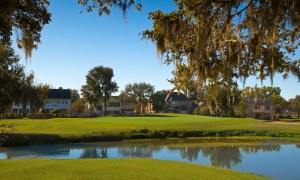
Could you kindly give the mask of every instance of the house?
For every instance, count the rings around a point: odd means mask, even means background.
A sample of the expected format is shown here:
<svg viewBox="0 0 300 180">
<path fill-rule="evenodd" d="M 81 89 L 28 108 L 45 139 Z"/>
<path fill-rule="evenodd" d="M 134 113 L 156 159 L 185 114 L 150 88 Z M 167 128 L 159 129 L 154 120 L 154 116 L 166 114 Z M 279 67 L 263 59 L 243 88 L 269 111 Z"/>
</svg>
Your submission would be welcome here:
<svg viewBox="0 0 300 180">
<path fill-rule="evenodd" d="M 71 93 L 70 89 L 50 89 L 48 92 L 47 99 L 46 99 L 44 108 L 43 108 L 45 113 L 50 113 L 54 110 L 57 110 L 62 113 L 66 113 L 70 107 L 71 103 Z"/>
<path fill-rule="evenodd" d="M 43 109 L 45 113 L 50 113 L 54 110 L 57 110 L 62 113 L 66 113 L 70 107 L 71 103 L 71 93 L 70 89 L 50 89 L 48 92 L 47 99 L 45 100 L 45 104 Z M 22 113 L 22 107 L 21 103 L 13 103 L 11 111 L 13 113 Z M 27 113 L 31 113 L 30 105 L 29 102 L 26 106 L 26 111 Z"/>
<path fill-rule="evenodd" d="M 14 103 L 13 102 L 12 107 L 10 111 L 10 113 L 22 113 L 22 104 L 20 103 Z M 30 113 L 31 112 L 30 105 L 28 102 L 26 105 L 26 113 Z"/>
<path fill-rule="evenodd" d="M 173 92 L 168 94 L 165 99 L 166 107 L 167 111 L 170 113 L 190 114 L 192 113 L 193 109 L 193 101 L 188 98 L 188 97 L 181 93 L 177 92 Z"/>
<path fill-rule="evenodd" d="M 134 104 L 132 103 L 126 102 L 122 102 L 119 97 L 120 96 L 111 96 L 107 104 L 106 109 L 107 114 L 105 115 L 126 115 L 133 114 L 134 112 Z M 88 107 L 91 111 L 93 111 L 98 115 L 104 115 L 104 103 L 102 102 L 100 102 L 96 105 L 95 110 L 92 110 L 92 106 L 91 108 L 89 104 Z"/>
<path fill-rule="evenodd" d="M 271 119 L 275 118 L 276 114 L 275 112 L 275 108 L 273 103 L 271 99 L 266 98 L 263 98 L 259 99 L 255 99 L 257 100 L 251 99 L 246 100 L 249 106 L 248 112 L 248 116 L 253 118 L 260 119 Z"/>
</svg>

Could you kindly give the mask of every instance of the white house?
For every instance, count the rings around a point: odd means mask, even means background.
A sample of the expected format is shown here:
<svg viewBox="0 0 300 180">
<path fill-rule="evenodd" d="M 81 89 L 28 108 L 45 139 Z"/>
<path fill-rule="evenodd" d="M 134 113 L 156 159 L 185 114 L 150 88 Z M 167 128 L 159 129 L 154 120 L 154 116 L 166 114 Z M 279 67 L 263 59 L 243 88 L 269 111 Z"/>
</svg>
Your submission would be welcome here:
<svg viewBox="0 0 300 180">
<path fill-rule="evenodd" d="M 47 100 L 46 98 L 44 109 L 45 113 L 50 113 L 54 110 L 58 110 L 62 113 L 66 113 L 69 108 L 70 108 L 71 102 L 71 93 L 70 89 L 50 89 L 48 93 Z"/>
<path fill-rule="evenodd" d="M 46 113 L 50 113 L 54 110 L 58 110 L 62 113 L 66 113 L 69 108 L 70 108 L 71 102 L 71 93 L 70 89 L 50 89 L 48 92 L 47 98 L 45 101 L 45 105 L 43 109 L 45 112 Z M 22 113 L 22 106 L 21 104 L 13 103 L 11 111 L 13 113 Z M 30 109 L 30 105 L 29 102 L 26 106 L 26 111 L 27 113 L 31 113 Z"/>
<path fill-rule="evenodd" d="M 21 103 L 17 104 L 19 103 L 14 103 L 12 104 L 11 113 L 22 113 L 22 104 Z M 26 112 L 28 113 L 32 112 L 30 110 L 30 105 L 31 104 L 27 103 L 26 108 Z"/>
</svg>

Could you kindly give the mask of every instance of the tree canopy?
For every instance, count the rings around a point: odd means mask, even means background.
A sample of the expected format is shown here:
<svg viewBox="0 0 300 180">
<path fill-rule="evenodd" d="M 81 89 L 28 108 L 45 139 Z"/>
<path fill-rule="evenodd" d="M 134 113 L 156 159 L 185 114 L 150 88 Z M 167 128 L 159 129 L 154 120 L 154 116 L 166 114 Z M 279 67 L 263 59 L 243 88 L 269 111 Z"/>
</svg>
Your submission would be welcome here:
<svg viewBox="0 0 300 180">
<path fill-rule="evenodd" d="M 106 115 L 106 105 L 112 93 L 113 93 L 118 91 L 118 87 L 116 82 L 112 81 L 113 75 L 114 77 L 113 70 L 112 68 L 101 66 L 96 66 L 90 70 L 86 76 L 86 85 L 83 85 L 81 91 L 83 96 L 89 103 L 95 107 L 97 103 L 103 102 L 104 104 L 104 115 Z"/>
<path fill-rule="evenodd" d="M 98 11 L 98 15 L 100 15 L 100 17 L 103 13 L 109 15 L 110 15 L 111 11 L 111 8 L 118 7 L 119 7 L 122 9 L 124 17 L 126 14 L 127 9 L 133 6 L 138 10 L 140 11 L 142 9 L 142 5 L 140 1 L 141 0 L 96 0 L 98 1 L 92 0 L 78 0 L 78 4 L 83 5 L 86 9 L 87 12 L 91 12 L 95 9 L 99 10 Z"/>
<path fill-rule="evenodd" d="M 297 95 L 296 97 L 289 100 L 292 111 L 293 112 L 296 114 L 297 114 L 298 118 L 300 117 L 300 95 Z"/>
<path fill-rule="evenodd" d="M 49 85 L 45 84 L 38 84 L 34 82 L 34 76 L 33 72 L 26 74 L 23 66 L 19 64 L 19 60 L 20 60 L 19 56 L 15 55 L 15 51 L 11 48 L 10 44 L 4 46 L 2 52 L 0 55 L 0 85 L 1 83 L 0 90 L 0 115 L 4 114 L 4 113 L 9 111 L 13 103 L 21 103 L 24 116 L 26 115 L 26 107 L 29 101 L 31 107 L 30 108 L 33 113 L 38 111 L 44 106 L 44 102 L 47 96 L 49 88 Z"/>
<path fill-rule="evenodd" d="M 51 19 L 51 15 L 48 11 L 48 6 L 51 4 L 46 0 L 1 0 L 0 3 L 0 54 L 1 52 L 1 46 L 7 45 L 11 43 L 11 38 L 14 31 L 17 41 L 18 47 L 24 49 L 25 54 L 26 58 L 31 57 L 32 49 L 37 48 L 37 44 L 42 42 L 40 39 L 42 30 L 44 25 L 49 23 Z"/>
<path fill-rule="evenodd" d="M 275 74 L 281 74 L 284 79 L 292 75 L 300 80 L 300 60 L 291 58 L 299 46 L 300 24 L 300 1 L 282 0 L 281 1 L 269 0 L 173 0 L 178 9 L 169 13 L 165 13 L 159 10 L 149 14 L 149 19 L 153 20 L 153 28 L 146 30 L 142 33 L 143 39 L 148 39 L 155 43 L 157 49 L 157 53 L 163 58 L 165 63 L 170 64 L 174 64 L 176 68 L 173 72 L 174 78 L 169 81 L 174 84 L 176 90 L 193 88 L 197 88 L 200 93 L 202 88 L 208 85 L 213 84 L 227 88 L 228 95 L 233 94 L 232 88 L 236 86 L 238 80 L 246 81 L 250 76 L 254 76 L 263 82 L 268 76 L 273 84 L 273 78 Z M 99 15 L 105 14 L 110 14 L 111 8 L 118 7 L 122 8 L 124 13 L 130 6 L 137 6 L 139 10 L 143 7 L 139 0 L 80 0 L 79 3 L 87 7 L 87 12 L 98 8 Z"/>
<path fill-rule="evenodd" d="M 126 85 L 124 90 L 122 91 L 120 96 L 124 98 L 124 97 L 128 97 L 125 99 L 127 99 L 136 103 L 141 107 L 141 113 L 145 112 L 144 111 L 145 105 L 151 100 L 151 96 L 153 95 L 155 90 L 153 85 L 149 84 L 150 83 L 140 82 L 142 83 L 138 83 L 128 84 Z"/>
<path fill-rule="evenodd" d="M 260 88 L 256 86 L 254 87 L 250 87 L 248 86 L 244 88 L 242 93 L 242 97 L 246 99 L 247 98 L 256 98 L 254 99 L 261 98 L 269 98 L 273 95 L 279 95 L 280 97 L 281 89 L 282 88 L 278 87 L 264 86 Z"/>
<path fill-rule="evenodd" d="M 153 109 L 156 113 L 158 113 L 162 111 L 163 111 L 163 110 L 165 103 L 165 99 L 168 93 L 170 93 L 170 91 L 166 90 L 160 90 L 162 91 L 157 91 L 151 95 L 150 99 L 152 103 Z"/>
<path fill-rule="evenodd" d="M 152 41 L 156 44 L 158 54 L 165 56 L 165 63 L 174 63 L 177 72 L 181 70 L 188 71 L 185 81 L 193 80 L 197 86 L 201 87 L 211 83 L 223 82 L 230 87 L 240 79 L 246 80 L 249 76 L 255 76 L 261 80 L 265 80 L 269 76 L 272 82 L 274 73 L 279 73 L 286 79 L 291 73 L 300 79 L 300 61 L 291 59 L 289 55 L 294 53 L 299 44 L 299 37 L 300 25 L 299 21 L 300 15 L 300 2 L 284 0 L 280 1 L 264 0 L 217 0 L 213 1 L 207 0 L 175 0 L 178 10 L 170 13 L 159 11 L 150 13 L 149 18 L 154 20 L 153 29 L 143 31 L 143 37 Z M 183 77 L 173 74 L 178 79 Z"/>
<path fill-rule="evenodd" d="M 24 75 L 24 67 L 19 64 L 18 65 L 19 58 L 20 60 L 19 56 L 15 55 L 15 54 L 14 50 L 9 45 L 3 47 L 2 53 L 0 53 L 0 85 L 1 83 L 0 90 L 0 113 L 1 115 L 7 111 L 11 106 L 13 102 L 16 98 L 18 95 L 18 83 Z"/>
</svg>

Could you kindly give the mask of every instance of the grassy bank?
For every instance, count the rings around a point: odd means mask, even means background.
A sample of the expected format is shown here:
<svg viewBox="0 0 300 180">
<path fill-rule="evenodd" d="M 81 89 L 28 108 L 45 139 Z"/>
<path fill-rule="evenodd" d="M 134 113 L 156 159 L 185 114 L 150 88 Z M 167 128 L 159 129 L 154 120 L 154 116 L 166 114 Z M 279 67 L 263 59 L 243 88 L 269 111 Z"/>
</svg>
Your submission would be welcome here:
<svg viewBox="0 0 300 180">
<path fill-rule="evenodd" d="M 192 164 L 169 161 L 165 161 L 149 159 L 97 159 L 65 160 L 30 159 L 28 160 L 1 160 L 0 163 L 1 168 L 0 171 L 0 177 L 3 179 L 225 179 L 231 180 L 232 179 L 263 179 L 267 179 L 260 176 L 224 169 L 213 167 L 196 165 Z"/>
<path fill-rule="evenodd" d="M 42 120 L 32 120 L 28 119 L 18 120 L 1 120 L 0 124 L 11 124 L 13 128 L 8 131 L 6 145 L 21 145 L 35 143 L 54 143 L 77 142 L 87 142 L 108 141 L 130 139 L 165 138 L 205 137 L 229 137 L 236 136 L 259 137 L 278 137 L 285 138 L 300 139 L 300 122 L 274 122 L 259 120 L 248 118 L 223 118 L 199 116 L 170 114 L 158 114 L 151 116 L 115 117 L 87 118 L 73 118 Z"/>
</svg>

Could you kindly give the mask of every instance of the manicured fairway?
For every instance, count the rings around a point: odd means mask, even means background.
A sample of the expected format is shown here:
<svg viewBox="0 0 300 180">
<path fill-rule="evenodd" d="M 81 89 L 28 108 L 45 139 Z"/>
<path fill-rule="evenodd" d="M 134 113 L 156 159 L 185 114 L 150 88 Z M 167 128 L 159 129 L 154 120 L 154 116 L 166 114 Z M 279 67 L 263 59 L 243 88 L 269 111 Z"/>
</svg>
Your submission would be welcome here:
<svg viewBox="0 0 300 180">
<path fill-rule="evenodd" d="M 220 168 L 183 163 L 171 161 L 165 161 L 149 159 L 77 159 L 73 160 L 41 159 L 31 159 L 27 160 L 0 160 L 0 175 L 1 179 L 59 179 L 163 179 L 161 180 L 169 179 L 173 180 L 178 179 L 197 179 L 214 180 L 218 179 L 229 180 L 235 179 L 248 180 L 246 179 L 252 180 L 256 179 L 259 180 L 268 179 L 260 176 Z"/>
<path fill-rule="evenodd" d="M 157 115 L 142 117 L 111 117 L 89 118 L 73 118 L 41 120 L 4 120 L 0 121 L 0 125 L 4 123 L 9 124 L 13 124 L 13 129 L 9 131 L 14 133 L 47 134 L 54 134 L 62 136 L 77 136 L 98 134 L 103 132 L 108 133 L 118 133 L 124 131 L 147 129 L 152 130 L 164 130 L 193 131 L 197 130 L 212 131 L 241 130 L 258 131 L 269 131 L 281 133 L 293 133 L 300 134 L 300 122 L 272 122 L 247 118 L 224 118 L 200 116 L 188 115 L 164 114 L 157 114 Z"/>
</svg>

